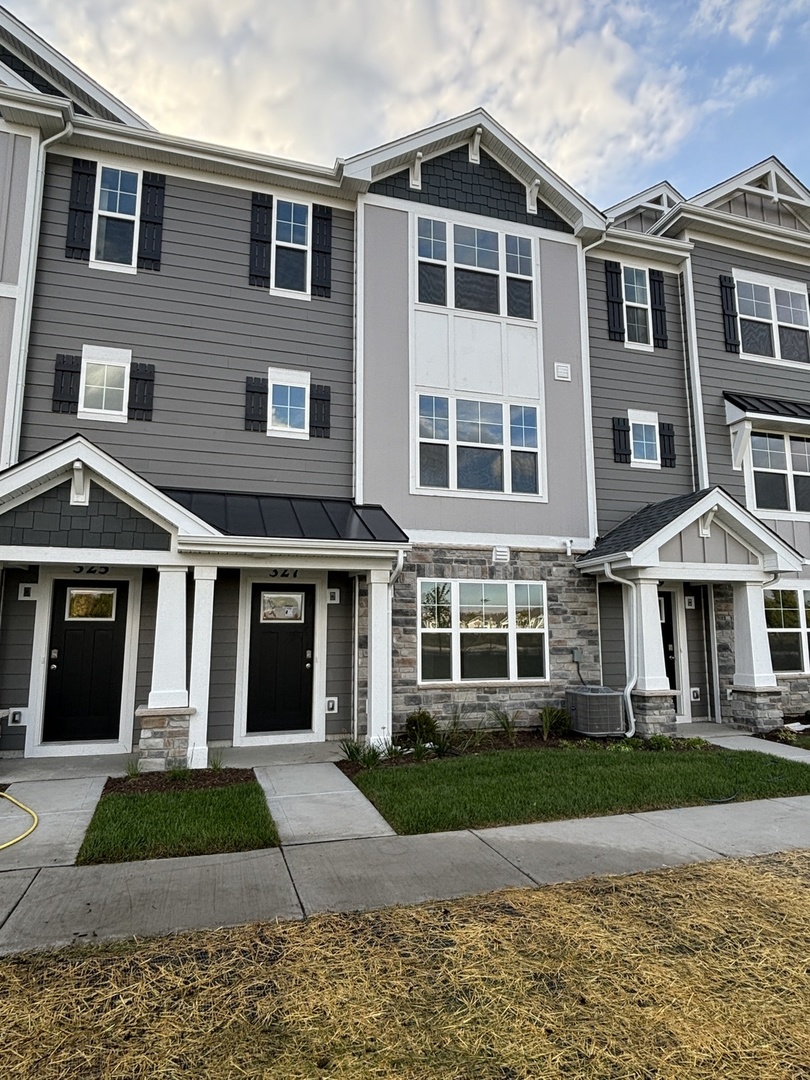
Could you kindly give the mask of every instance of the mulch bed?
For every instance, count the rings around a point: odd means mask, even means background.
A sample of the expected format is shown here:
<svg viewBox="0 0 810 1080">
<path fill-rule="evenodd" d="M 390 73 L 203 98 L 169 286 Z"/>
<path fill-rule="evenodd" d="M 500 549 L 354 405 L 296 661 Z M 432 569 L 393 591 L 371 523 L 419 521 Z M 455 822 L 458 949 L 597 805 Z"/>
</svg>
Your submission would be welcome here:
<svg viewBox="0 0 810 1080">
<path fill-rule="evenodd" d="M 254 782 L 256 778 L 252 768 L 224 768 L 222 769 L 197 769 L 185 771 L 180 775 L 163 772 L 152 772 L 140 774 L 134 777 L 129 776 L 109 778 L 106 783 L 102 794 L 106 795 L 111 793 L 138 794 L 161 792 L 170 792 L 224 787 L 234 784 L 241 784 Z"/>
</svg>

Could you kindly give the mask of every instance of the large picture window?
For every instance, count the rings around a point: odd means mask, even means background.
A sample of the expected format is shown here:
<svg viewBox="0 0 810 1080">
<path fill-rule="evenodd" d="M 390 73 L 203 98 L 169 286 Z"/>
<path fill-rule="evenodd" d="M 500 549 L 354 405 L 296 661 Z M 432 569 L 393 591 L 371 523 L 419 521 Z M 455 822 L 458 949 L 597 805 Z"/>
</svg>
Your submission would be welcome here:
<svg viewBox="0 0 810 1080">
<path fill-rule="evenodd" d="M 735 276 L 740 334 L 740 346 L 742 354 L 762 358 L 767 358 L 805 364 L 810 363 L 810 325 L 807 288 L 804 284 L 759 277 L 739 272 Z"/>
<path fill-rule="evenodd" d="M 533 282 L 533 240 L 529 237 L 420 217 L 417 221 L 418 286 L 418 302 L 522 319 L 534 319 Z"/>
<path fill-rule="evenodd" d="M 536 496 L 539 492 L 538 409 L 533 406 L 422 394 L 418 395 L 419 425 L 419 486 L 423 488 L 497 492 Z"/>
<path fill-rule="evenodd" d="M 751 436 L 751 450 L 756 508 L 800 512 L 810 512 L 810 439 L 784 434 L 776 434 L 754 431 Z"/>
<path fill-rule="evenodd" d="M 531 582 L 419 580 L 419 681 L 424 682 L 480 682 L 548 679 L 546 596 L 545 583 Z"/>
<path fill-rule="evenodd" d="M 807 635 L 810 630 L 810 591 L 773 589 L 763 591 L 766 621 L 772 664 L 775 672 L 807 672 L 810 668 L 810 642 Z"/>
</svg>

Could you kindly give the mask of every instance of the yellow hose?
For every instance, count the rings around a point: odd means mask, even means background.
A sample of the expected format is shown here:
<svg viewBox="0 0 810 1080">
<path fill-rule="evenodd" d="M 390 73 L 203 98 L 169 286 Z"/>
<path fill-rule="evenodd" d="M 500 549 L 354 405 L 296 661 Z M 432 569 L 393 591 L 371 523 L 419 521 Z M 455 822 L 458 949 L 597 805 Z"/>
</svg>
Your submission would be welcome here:
<svg viewBox="0 0 810 1080">
<path fill-rule="evenodd" d="M 0 791 L 0 796 L 7 799 L 16 806 L 30 815 L 33 820 L 33 822 L 25 832 L 15 838 L 0 845 L 0 851 L 17 843 L 27 837 L 37 826 L 39 821 L 38 816 L 35 812 L 6 793 Z"/>
</svg>

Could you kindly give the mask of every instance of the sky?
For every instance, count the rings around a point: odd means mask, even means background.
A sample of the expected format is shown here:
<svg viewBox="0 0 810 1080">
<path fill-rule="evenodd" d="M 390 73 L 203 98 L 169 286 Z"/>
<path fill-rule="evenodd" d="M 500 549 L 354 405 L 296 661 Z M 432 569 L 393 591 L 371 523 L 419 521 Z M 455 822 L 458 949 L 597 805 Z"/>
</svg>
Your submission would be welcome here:
<svg viewBox="0 0 810 1080">
<path fill-rule="evenodd" d="M 2 0 L 8 10 L 161 131 L 230 146 L 326 165 L 481 106 L 568 182 L 603 209 L 665 178 L 688 197 L 773 154 L 810 187 L 810 0 L 69 0 Z"/>
</svg>

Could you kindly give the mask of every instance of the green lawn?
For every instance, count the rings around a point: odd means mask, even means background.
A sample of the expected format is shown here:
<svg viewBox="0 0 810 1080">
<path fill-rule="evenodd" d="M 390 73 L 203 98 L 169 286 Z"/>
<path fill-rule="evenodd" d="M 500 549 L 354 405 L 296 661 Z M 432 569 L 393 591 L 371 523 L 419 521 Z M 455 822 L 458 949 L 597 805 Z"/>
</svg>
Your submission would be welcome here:
<svg viewBox="0 0 810 1080">
<path fill-rule="evenodd" d="M 169 857 L 252 850 L 278 845 L 279 839 L 261 787 L 255 782 L 206 789 L 135 794 L 114 793 L 106 795 L 100 800 L 77 859 L 78 864 L 107 863 Z"/>
<path fill-rule="evenodd" d="M 360 772 L 353 780 L 400 835 L 643 811 L 728 801 L 810 794 L 810 766 L 753 752 L 699 749 L 675 752 L 639 750 L 620 751 L 598 748 L 559 748 L 547 750 L 518 750 L 442 759 L 405 767 L 381 768 Z"/>
</svg>

